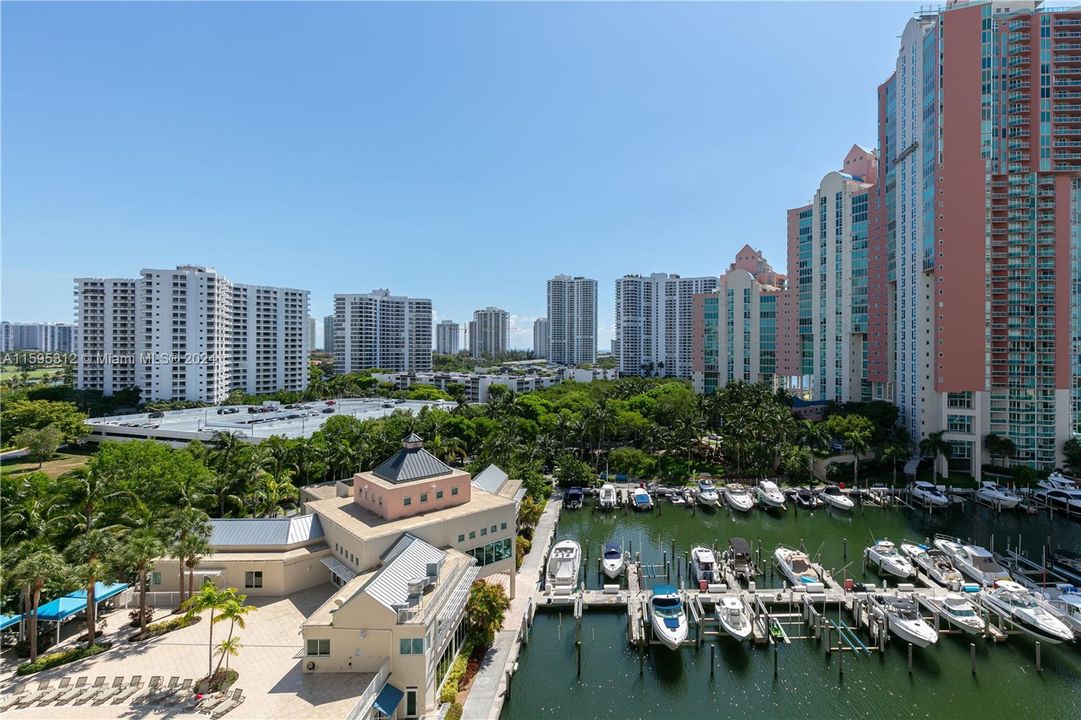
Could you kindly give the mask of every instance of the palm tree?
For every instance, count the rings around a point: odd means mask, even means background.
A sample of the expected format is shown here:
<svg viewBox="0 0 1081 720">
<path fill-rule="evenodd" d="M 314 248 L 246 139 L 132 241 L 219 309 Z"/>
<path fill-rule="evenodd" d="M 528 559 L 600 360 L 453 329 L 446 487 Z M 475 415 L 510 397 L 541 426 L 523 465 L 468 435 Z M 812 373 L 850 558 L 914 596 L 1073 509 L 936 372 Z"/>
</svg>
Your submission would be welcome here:
<svg viewBox="0 0 1081 720">
<path fill-rule="evenodd" d="M 96 470 L 92 461 L 89 467 L 75 469 L 58 477 L 59 490 L 68 500 L 69 505 L 79 513 L 75 520 L 73 530 L 88 532 L 96 527 L 103 506 L 121 495 L 112 478 L 104 475 Z"/>
<path fill-rule="evenodd" d="M 239 651 L 242 646 L 239 637 L 226 639 L 220 642 L 217 647 L 217 653 L 219 656 L 218 666 L 215 670 L 215 675 L 220 668 L 222 660 L 224 657 L 226 673 L 229 669 L 229 656 L 239 656 Z"/>
<path fill-rule="evenodd" d="M 211 550 L 207 537 L 197 534 L 189 534 L 176 544 L 175 551 L 182 560 L 182 568 L 186 567 L 188 571 L 188 595 L 190 599 L 194 594 L 194 570 L 205 555 L 210 554 Z"/>
<path fill-rule="evenodd" d="M 854 459 L 853 468 L 853 487 L 858 487 L 858 473 L 860 458 L 860 454 L 865 453 L 870 449 L 870 443 L 872 435 L 872 431 L 868 428 L 859 427 L 861 428 L 854 428 L 845 434 L 845 442 L 847 446 L 853 454 Z"/>
<path fill-rule="evenodd" d="M 166 554 L 166 548 L 157 532 L 148 528 L 141 528 L 132 532 L 127 538 L 124 544 L 124 558 L 127 565 L 134 570 L 138 577 L 139 597 L 139 613 L 140 633 L 146 633 L 146 610 L 147 576 L 154 566 L 154 561 Z"/>
<path fill-rule="evenodd" d="M 207 624 L 209 633 L 208 646 L 208 679 L 213 674 L 213 633 L 215 621 L 215 612 L 221 608 L 225 599 L 224 592 L 211 582 L 207 582 L 202 585 L 197 593 L 192 594 L 182 606 L 189 617 L 205 611 L 210 611 L 210 620 Z"/>
<path fill-rule="evenodd" d="M 75 576 L 86 589 L 86 617 L 88 637 L 88 647 L 94 645 L 96 632 L 96 582 L 110 579 L 112 567 L 116 560 L 119 546 L 115 537 L 104 530 L 92 529 L 74 540 L 67 550 L 71 559 L 76 565 Z"/>
<path fill-rule="evenodd" d="M 952 447 L 949 442 L 943 439 L 944 431 L 938 431 L 927 435 L 919 444 L 919 449 L 922 454 L 926 456 L 930 456 L 933 460 L 933 479 L 937 484 L 937 462 L 940 455 L 948 461 L 952 455 Z"/>
<path fill-rule="evenodd" d="M 57 489 L 57 483 L 42 472 L 33 472 L 21 477 L 6 477 L 3 489 L 2 533 L 6 546 L 22 540 L 31 541 L 53 537 L 59 528 L 66 524 L 61 519 L 69 500 Z"/>
<path fill-rule="evenodd" d="M 204 544 L 209 540 L 212 530 L 206 513 L 200 510 L 192 508 L 181 508 L 169 519 L 169 526 L 176 529 L 170 551 L 177 560 L 179 576 L 179 604 L 183 604 L 185 599 L 184 576 L 186 556 L 184 552 L 188 550 L 187 541 L 188 536 L 195 536 L 201 539 Z M 190 549 L 197 549 L 195 542 Z"/>
<path fill-rule="evenodd" d="M 30 639 L 30 663 L 36 662 L 38 651 L 38 610 L 40 603 L 42 590 L 47 583 L 63 576 L 65 569 L 64 562 L 58 553 L 50 547 L 44 546 L 34 550 L 17 563 L 11 572 L 11 582 L 15 585 L 27 589 L 30 609 L 28 616 Z"/>
<path fill-rule="evenodd" d="M 227 640 L 221 645 L 228 645 L 235 642 L 237 650 L 239 646 L 239 639 L 233 637 L 235 627 L 246 629 L 245 616 L 258 608 L 245 604 L 246 596 L 237 592 L 234 587 L 225 592 L 219 607 L 220 613 L 212 622 L 222 622 L 229 621 L 230 625 Z M 220 656 L 218 666 L 214 671 L 215 675 L 221 667 L 221 657 Z M 235 656 L 238 652 L 229 652 Z"/>
</svg>

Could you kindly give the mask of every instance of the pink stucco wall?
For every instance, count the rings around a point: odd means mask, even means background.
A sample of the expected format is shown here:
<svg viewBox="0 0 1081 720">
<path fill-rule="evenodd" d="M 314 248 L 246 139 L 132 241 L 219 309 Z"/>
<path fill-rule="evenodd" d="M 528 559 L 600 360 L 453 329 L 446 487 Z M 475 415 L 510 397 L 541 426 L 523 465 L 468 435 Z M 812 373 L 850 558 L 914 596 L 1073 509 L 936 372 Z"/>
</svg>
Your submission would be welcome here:
<svg viewBox="0 0 1081 720">
<path fill-rule="evenodd" d="M 889 381 L 890 349 L 892 345 L 889 330 L 888 247 L 887 220 L 885 205 L 885 174 L 887 169 L 884 157 L 876 171 L 875 185 L 870 200 L 868 251 L 868 364 L 867 373 L 869 382 L 885 383 Z M 878 87 L 878 141 L 880 154 L 887 145 L 886 130 L 886 94 L 887 82 Z"/>
<path fill-rule="evenodd" d="M 355 474 L 353 480 L 353 497 L 356 504 L 388 520 L 392 520 L 417 515 L 458 505 L 468 502 L 471 496 L 471 477 L 468 473 L 457 472 L 451 474 L 388 487 L 367 473 Z M 428 495 L 426 501 L 421 500 L 421 493 Z M 410 504 L 405 506 L 405 497 L 410 498 Z M 436 498 L 439 491 L 443 492 L 443 498 Z M 452 488 L 457 488 L 457 495 L 453 494 Z"/>
<path fill-rule="evenodd" d="M 787 255 L 788 281 L 785 289 L 778 299 L 777 338 L 777 375 L 784 377 L 793 377 L 800 374 L 800 356 L 798 338 L 798 306 L 797 302 L 798 268 L 798 233 L 799 213 L 809 206 L 787 210 Z"/>
</svg>

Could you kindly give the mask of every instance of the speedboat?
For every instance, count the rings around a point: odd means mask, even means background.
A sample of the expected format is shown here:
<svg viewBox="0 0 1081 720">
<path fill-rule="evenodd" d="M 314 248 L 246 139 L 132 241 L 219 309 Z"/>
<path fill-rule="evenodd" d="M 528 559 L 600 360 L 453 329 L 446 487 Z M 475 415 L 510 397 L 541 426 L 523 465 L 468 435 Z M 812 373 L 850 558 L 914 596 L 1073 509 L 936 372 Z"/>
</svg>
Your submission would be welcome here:
<svg viewBox="0 0 1081 720">
<path fill-rule="evenodd" d="M 571 487 L 564 496 L 563 503 L 564 509 L 572 510 L 581 509 L 583 505 L 583 500 L 584 494 L 582 488 L 578 487 Z"/>
<path fill-rule="evenodd" d="M 1075 481 L 1065 477 L 1060 469 L 1057 468 L 1049 474 L 1048 477 L 1037 482 L 1037 487 L 1048 490 L 1075 490 L 1080 489 Z"/>
<path fill-rule="evenodd" d="M 602 558 L 602 566 L 604 574 L 610 579 L 614 579 L 618 577 L 623 573 L 625 566 L 625 559 L 623 551 L 618 543 L 611 542 L 606 544 Z"/>
<path fill-rule="evenodd" d="M 1081 634 L 1081 590 L 1069 584 L 1058 584 L 1055 589 L 1055 594 L 1049 594 L 1047 602 L 1054 614 L 1077 634 Z"/>
<path fill-rule="evenodd" d="M 610 510 L 615 509 L 618 503 L 617 493 L 613 484 L 607 483 L 600 488 L 598 499 L 598 504 L 601 510 Z"/>
<path fill-rule="evenodd" d="M 1037 639 L 1054 644 L 1073 641 L 1073 632 L 1065 623 L 1050 612 L 1039 602 L 1039 597 L 1018 583 L 1008 580 L 1000 580 L 989 590 L 983 594 L 984 601 L 1006 614 L 1015 625 Z"/>
<path fill-rule="evenodd" d="M 719 505 L 719 496 L 712 480 L 706 479 L 698 481 L 697 496 L 698 502 L 704 506 L 713 507 Z"/>
<path fill-rule="evenodd" d="M 1035 491 L 1032 496 L 1037 503 L 1064 510 L 1071 515 L 1081 515 L 1081 489 L 1046 489 L 1042 488 Z"/>
<path fill-rule="evenodd" d="M 1021 497 L 1009 489 L 994 482 L 987 481 L 983 481 L 980 487 L 975 494 L 976 498 L 987 504 L 1003 509 L 1011 509 L 1017 506 L 1021 501 Z"/>
<path fill-rule="evenodd" d="M 754 504 L 754 500 L 751 494 L 745 486 L 739 483 L 731 483 L 724 486 L 723 494 L 725 501 L 731 509 L 742 512 L 746 512 L 752 509 Z"/>
<path fill-rule="evenodd" d="M 721 582 L 721 575 L 714 554 L 711 549 L 703 546 L 694 546 L 690 553 L 691 575 L 696 584 L 704 590 L 708 584 Z"/>
<path fill-rule="evenodd" d="M 633 491 L 632 498 L 634 509 L 640 511 L 648 511 L 653 509 L 653 501 L 648 491 L 643 488 L 638 488 Z"/>
<path fill-rule="evenodd" d="M 910 578 L 916 574 L 911 562 L 898 552 L 894 543 L 888 540 L 876 540 L 875 544 L 865 549 L 864 554 L 868 561 L 879 568 L 880 572 L 904 579 Z"/>
<path fill-rule="evenodd" d="M 818 506 L 820 501 L 810 489 L 805 487 L 800 487 L 791 490 L 789 494 L 796 506 L 803 509 L 813 509 Z"/>
<path fill-rule="evenodd" d="M 761 480 L 756 487 L 756 493 L 759 501 L 765 508 L 782 510 L 786 509 L 785 500 L 784 496 L 775 483 L 769 480 Z"/>
<path fill-rule="evenodd" d="M 717 607 L 717 617 L 721 625 L 729 635 L 738 641 L 746 640 L 751 635 L 752 627 L 747 611 L 743 603 L 739 598 L 729 595 L 724 595 Z"/>
<path fill-rule="evenodd" d="M 960 588 L 964 581 L 963 575 L 953 566 L 948 557 L 943 551 L 937 548 L 929 548 L 925 545 L 921 544 L 903 542 L 900 547 L 901 552 L 905 555 L 929 577 L 935 582 L 945 587 L 953 589 Z"/>
<path fill-rule="evenodd" d="M 913 486 L 911 492 L 912 498 L 926 506 L 939 507 L 943 507 L 948 506 L 950 502 L 948 497 L 943 493 L 932 483 L 925 481 L 916 481 Z"/>
<path fill-rule="evenodd" d="M 950 593 L 943 600 L 941 604 L 941 616 L 956 627 L 969 634 L 979 634 L 985 630 L 985 624 L 983 619 L 972 604 L 964 594 Z"/>
<path fill-rule="evenodd" d="M 548 586 L 555 588 L 576 588 L 580 569 L 581 547 L 575 540 L 563 540 L 556 543 L 552 549 L 548 561 L 547 572 Z"/>
<path fill-rule="evenodd" d="M 724 552 L 723 556 L 730 569 L 738 579 L 751 580 L 756 574 L 756 569 L 753 560 L 750 543 L 742 537 L 730 537 L 729 546 Z"/>
<path fill-rule="evenodd" d="M 677 490 L 668 495 L 673 505 L 686 505 L 687 503 L 686 497 L 685 497 L 683 492 Z"/>
<path fill-rule="evenodd" d="M 937 535 L 934 541 L 934 545 L 948 556 L 954 566 L 964 574 L 986 587 L 993 585 L 997 581 L 1011 579 L 1008 572 L 996 561 L 991 553 L 983 547 L 965 544 L 959 539 L 941 535 Z"/>
<path fill-rule="evenodd" d="M 916 604 L 910 597 L 880 595 L 874 595 L 878 612 L 886 617 L 888 629 L 899 638 L 921 648 L 936 643 L 938 639 L 938 633 L 920 616 Z"/>
<path fill-rule="evenodd" d="M 828 485 L 821 490 L 819 494 L 820 499 L 826 504 L 836 509 L 843 510 L 850 510 L 854 508 L 854 503 L 838 486 L 832 485 Z"/>
<path fill-rule="evenodd" d="M 688 621 L 681 596 L 675 587 L 671 585 L 660 585 L 655 588 L 649 604 L 650 606 L 651 622 L 655 637 L 663 644 L 673 650 L 678 649 L 688 636 Z"/>
<path fill-rule="evenodd" d="M 812 566 L 809 558 L 804 552 L 781 546 L 775 550 L 774 556 L 780 570 L 793 586 L 797 586 L 822 582 L 819 574 Z"/>
</svg>

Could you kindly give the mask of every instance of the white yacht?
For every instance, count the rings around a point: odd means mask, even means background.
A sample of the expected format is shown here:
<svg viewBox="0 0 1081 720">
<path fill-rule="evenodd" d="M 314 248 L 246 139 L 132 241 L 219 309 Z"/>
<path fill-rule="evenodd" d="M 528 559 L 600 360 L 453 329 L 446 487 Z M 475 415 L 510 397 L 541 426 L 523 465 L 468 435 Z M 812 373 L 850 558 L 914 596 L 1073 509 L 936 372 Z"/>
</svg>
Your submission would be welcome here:
<svg viewBox="0 0 1081 720">
<path fill-rule="evenodd" d="M 719 503 L 719 494 L 711 479 L 703 479 L 698 482 L 696 497 L 699 504 L 709 507 L 716 507 Z"/>
<path fill-rule="evenodd" d="M 713 551 L 709 548 L 702 546 L 694 546 L 690 552 L 691 575 L 694 582 L 700 586 L 721 582 L 722 576 Z"/>
<path fill-rule="evenodd" d="M 1003 509 L 1011 509 L 1017 506 L 1021 501 L 1021 497 L 1009 489 L 994 482 L 987 481 L 983 481 L 980 487 L 975 494 L 976 498 L 989 505 Z"/>
<path fill-rule="evenodd" d="M 632 505 L 635 510 L 642 511 L 648 511 L 654 509 L 653 500 L 648 491 L 643 488 L 638 488 L 633 491 L 632 500 Z"/>
<path fill-rule="evenodd" d="M 875 595 L 877 611 L 886 617 L 888 629 L 899 638 L 921 648 L 936 643 L 938 639 L 938 634 L 935 629 L 923 620 L 919 613 L 917 605 L 911 598 L 899 596 Z"/>
<path fill-rule="evenodd" d="M 1037 487 L 1048 490 L 1079 490 L 1078 484 L 1073 480 L 1065 477 L 1062 473 L 1061 469 L 1056 469 L 1048 475 L 1048 477 L 1037 482 Z"/>
<path fill-rule="evenodd" d="M 984 602 L 1007 614 L 1013 623 L 1018 627 L 1039 640 L 1054 644 L 1073 641 L 1073 631 L 1062 621 L 1042 606 L 1037 595 L 1018 583 L 1007 580 L 1000 580 L 990 589 L 983 593 Z"/>
<path fill-rule="evenodd" d="M 878 568 L 880 572 L 903 579 L 911 578 L 916 574 L 912 563 L 905 557 L 898 552 L 894 543 L 888 540 L 876 540 L 875 544 L 865 549 L 864 553 L 866 560 Z"/>
<path fill-rule="evenodd" d="M 759 501 L 765 508 L 782 510 L 786 509 L 785 498 L 775 483 L 769 480 L 763 480 L 758 483 L 755 489 Z"/>
<path fill-rule="evenodd" d="M 806 487 L 791 488 L 786 494 L 794 503 L 797 507 L 810 510 L 815 508 L 820 505 L 822 501 L 818 498 L 816 494 Z"/>
<path fill-rule="evenodd" d="M 1047 489 L 1041 488 L 1033 492 L 1032 497 L 1037 503 L 1050 506 L 1057 509 L 1066 511 L 1071 515 L 1081 515 L 1081 489 Z"/>
<path fill-rule="evenodd" d="M 941 550 L 937 548 L 929 548 L 925 545 L 921 544 L 903 542 L 900 547 L 901 552 L 905 555 L 933 581 L 947 588 L 954 589 L 959 589 L 964 582 L 963 576 L 952 564 L 948 556 Z"/>
<path fill-rule="evenodd" d="M 941 616 L 956 627 L 966 633 L 971 634 L 981 634 L 985 629 L 985 622 L 966 595 L 958 593 L 950 593 L 941 601 Z"/>
<path fill-rule="evenodd" d="M 547 569 L 548 588 L 576 588 L 580 570 L 581 550 L 580 544 L 572 540 L 563 540 L 556 543 L 550 553 Z"/>
<path fill-rule="evenodd" d="M 828 485 L 819 492 L 819 497 L 823 503 L 839 510 L 850 510 L 854 508 L 854 503 L 848 495 L 844 494 L 838 486 L 834 485 Z"/>
<path fill-rule="evenodd" d="M 724 630 L 732 637 L 738 641 L 746 640 L 751 635 L 752 625 L 746 609 L 743 603 L 739 598 L 729 595 L 724 595 L 717 607 L 717 617 Z"/>
<path fill-rule="evenodd" d="M 746 512 L 751 510 L 754 504 L 754 500 L 751 494 L 745 486 L 739 483 L 730 483 L 724 486 L 723 494 L 725 501 L 731 509 L 741 512 Z"/>
<path fill-rule="evenodd" d="M 818 573 L 812 566 L 809 558 L 804 552 L 781 546 L 774 551 L 775 559 L 781 571 L 793 586 L 797 586 L 822 582 Z"/>
<path fill-rule="evenodd" d="M 948 506 L 950 502 L 949 498 L 932 483 L 925 481 L 916 481 L 911 491 L 912 498 L 925 506 L 940 507 Z"/>
<path fill-rule="evenodd" d="M 939 535 L 934 539 L 934 545 L 945 553 L 955 567 L 964 574 L 986 587 L 992 586 L 996 581 L 1011 579 L 1008 572 L 995 560 L 992 554 L 983 547 L 964 544 L 960 539 Z"/>
<path fill-rule="evenodd" d="M 625 556 L 623 551 L 618 543 L 610 542 L 606 544 L 602 557 L 602 568 L 605 575 L 611 579 L 616 579 L 623 573 L 625 566 Z"/>
<path fill-rule="evenodd" d="M 601 510 L 611 510 L 616 508 L 618 504 L 618 499 L 616 490 L 613 484 L 609 483 L 604 483 L 600 489 L 598 496 L 598 505 Z"/>
<path fill-rule="evenodd" d="M 681 596 L 675 587 L 671 585 L 660 585 L 655 587 L 649 603 L 652 627 L 656 639 L 669 648 L 674 650 L 679 648 L 688 636 L 688 621 Z"/>
<path fill-rule="evenodd" d="M 676 490 L 669 495 L 669 499 L 673 505 L 680 505 L 685 506 L 687 502 L 686 498 L 683 492 Z"/>
<path fill-rule="evenodd" d="M 1081 635 L 1081 591 L 1071 585 L 1058 585 L 1054 594 L 1049 593 L 1048 604 L 1054 613 L 1076 634 Z"/>
</svg>

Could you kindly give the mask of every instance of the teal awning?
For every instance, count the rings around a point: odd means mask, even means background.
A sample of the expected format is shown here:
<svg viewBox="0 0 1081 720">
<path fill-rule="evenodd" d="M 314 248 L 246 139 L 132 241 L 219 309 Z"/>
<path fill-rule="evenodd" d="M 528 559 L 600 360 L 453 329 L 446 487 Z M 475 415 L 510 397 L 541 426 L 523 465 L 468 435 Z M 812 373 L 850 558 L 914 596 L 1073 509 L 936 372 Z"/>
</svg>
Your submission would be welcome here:
<svg viewBox="0 0 1081 720">
<path fill-rule="evenodd" d="M 403 691 L 388 683 L 387 682 L 382 689 L 374 702 L 374 706 L 381 714 L 392 717 L 404 694 Z"/>
<path fill-rule="evenodd" d="M 56 622 L 63 621 L 72 616 L 85 610 L 86 606 L 86 601 L 85 597 L 81 598 L 62 597 L 53 600 L 39 607 L 37 617 L 39 621 Z"/>
<path fill-rule="evenodd" d="M 100 582 L 95 583 L 95 604 L 96 604 L 115 596 L 129 588 L 128 584 L 120 583 L 107 584 Z M 66 597 L 73 598 L 86 599 L 87 595 L 86 589 L 85 588 L 69 593 Z"/>
<path fill-rule="evenodd" d="M 0 631 L 1 631 L 18 624 L 22 618 L 21 613 L 16 615 L 0 615 Z"/>
</svg>

